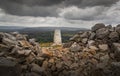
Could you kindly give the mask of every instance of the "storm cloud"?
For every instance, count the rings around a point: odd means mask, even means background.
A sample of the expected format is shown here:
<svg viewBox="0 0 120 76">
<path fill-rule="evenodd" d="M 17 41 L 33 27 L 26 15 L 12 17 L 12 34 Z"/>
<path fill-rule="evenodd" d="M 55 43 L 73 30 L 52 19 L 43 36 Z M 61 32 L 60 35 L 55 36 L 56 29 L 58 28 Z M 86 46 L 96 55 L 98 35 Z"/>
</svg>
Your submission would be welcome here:
<svg viewBox="0 0 120 76">
<path fill-rule="evenodd" d="M 49 16 L 53 16 L 51 17 L 56 16 L 54 17 L 58 16 L 58 9 L 60 8 L 72 6 L 77 6 L 79 8 L 91 7 L 96 6 L 106 6 L 104 7 L 110 6 L 114 4 L 118 1 L 120 0 L 0 0 L 0 8 L 2 8 L 6 13 L 14 15 L 25 16 L 40 16 L 44 17 Z"/>
<path fill-rule="evenodd" d="M 75 5 L 81 7 L 95 6 L 111 6 L 111 5 L 116 3 L 116 2 L 120 0 L 66 0 L 65 3 L 67 5 L 72 6 L 70 5 Z"/>
<path fill-rule="evenodd" d="M 112 24 L 114 25 L 119 23 L 120 21 L 120 0 L 0 0 L 0 25 L 21 25 L 30 26 L 28 25 L 35 26 L 54 26 L 58 25 L 63 26 L 67 26 L 84 27 L 89 27 L 89 25 L 94 25 L 94 24 L 99 22 L 107 24 Z M 85 25 L 87 26 L 84 26 Z"/>
</svg>

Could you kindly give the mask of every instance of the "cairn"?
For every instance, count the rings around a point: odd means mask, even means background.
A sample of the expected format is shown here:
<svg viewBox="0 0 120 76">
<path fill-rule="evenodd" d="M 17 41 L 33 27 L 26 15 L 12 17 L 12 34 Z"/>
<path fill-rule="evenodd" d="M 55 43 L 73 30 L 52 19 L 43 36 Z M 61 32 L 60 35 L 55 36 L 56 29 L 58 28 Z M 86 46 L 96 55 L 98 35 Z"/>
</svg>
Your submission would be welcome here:
<svg viewBox="0 0 120 76">
<path fill-rule="evenodd" d="M 99 23 L 97 24 L 91 28 L 91 31 L 80 32 L 76 34 L 72 37 L 68 43 L 64 44 L 63 48 L 61 49 L 47 49 L 41 50 L 41 48 L 37 42 L 36 43 L 34 39 L 27 39 L 26 36 L 18 33 L 0 33 L 0 76 L 119 76 L 120 74 L 119 69 L 120 71 L 120 25 L 119 25 L 115 27 L 110 26 L 106 26 L 102 23 Z"/>
</svg>

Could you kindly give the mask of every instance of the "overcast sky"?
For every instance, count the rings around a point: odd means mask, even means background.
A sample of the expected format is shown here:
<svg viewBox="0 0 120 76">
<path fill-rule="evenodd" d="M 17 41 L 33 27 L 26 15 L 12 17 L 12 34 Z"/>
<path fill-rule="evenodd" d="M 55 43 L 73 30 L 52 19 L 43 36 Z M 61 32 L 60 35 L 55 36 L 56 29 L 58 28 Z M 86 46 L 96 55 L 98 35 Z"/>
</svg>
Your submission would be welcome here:
<svg viewBox="0 0 120 76">
<path fill-rule="evenodd" d="M 115 25 L 120 23 L 120 0 L 0 0 L 0 26 L 28 26 L 33 27 L 50 26 L 59 26 L 64 27 L 62 26 L 69 27 L 80 27 L 89 28 L 93 25 L 97 23 L 102 23 Z"/>
</svg>

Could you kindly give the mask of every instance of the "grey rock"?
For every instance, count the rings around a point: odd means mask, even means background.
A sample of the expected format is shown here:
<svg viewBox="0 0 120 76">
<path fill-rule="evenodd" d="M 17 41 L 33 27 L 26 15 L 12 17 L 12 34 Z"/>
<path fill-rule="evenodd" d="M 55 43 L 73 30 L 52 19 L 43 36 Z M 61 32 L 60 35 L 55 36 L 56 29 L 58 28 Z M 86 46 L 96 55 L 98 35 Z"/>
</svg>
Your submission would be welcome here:
<svg viewBox="0 0 120 76">
<path fill-rule="evenodd" d="M 16 37 L 13 36 L 13 35 L 6 33 L 4 33 L 5 37 L 11 40 L 16 41 Z"/>
<path fill-rule="evenodd" d="M 70 48 L 71 46 L 74 42 L 67 42 L 69 43 L 64 43 L 63 46 L 63 48 Z"/>
<path fill-rule="evenodd" d="M 2 42 L 2 40 L 4 37 L 4 33 L 0 32 L 0 42 Z"/>
<path fill-rule="evenodd" d="M 32 45 L 36 45 L 36 42 L 35 41 L 37 40 L 33 39 L 29 39 L 29 41 Z"/>
<path fill-rule="evenodd" d="M 24 74 L 26 75 L 23 76 L 43 76 L 39 74 L 34 72 L 32 72 L 28 73 L 30 72 Z"/>
<path fill-rule="evenodd" d="M 99 24 L 94 24 L 96 25 L 92 27 L 92 31 L 95 31 L 102 28 L 105 28 L 105 25 L 102 23 L 97 23 Z"/>
<path fill-rule="evenodd" d="M 100 63 L 96 65 L 96 68 L 103 69 L 105 68 L 106 64 L 102 63 Z"/>
<path fill-rule="evenodd" d="M 31 50 L 24 50 L 25 53 L 23 54 L 27 56 L 28 55 L 33 51 Z"/>
<path fill-rule="evenodd" d="M 85 32 L 81 34 L 80 37 L 84 38 L 88 38 L 89 36 L 89 32 Z"/>
<path fill-rule="evenodd" d="M 120 43 L 113 43 L 114 53 L 115 59 L 118 61 L 120 61 Z"/>
<path fill-rule="evenodd" d="M 17 64 L 15 62 L 3 57 L 0 57 L 0 66 L 13 67 Z"/>
<path fill-rule="evenodd" d="M 87 43 L 88 39 L 87 38 L 83 38 L 82 41 L 82 43 Z"/>
<path fill-rule="evenodd" d="M 112 62 L 111 65 L 113 68 L 119 68 L 120 70 L 120 62 Z"/>
<path fill-rule="evenodd" d="M 89 46 L 90 49 L 98 51 L 96 50 L 100 50 L 95 46 Z"/>
<path fill-rule="evenodd" d="M 15 54 L 18 50 L 22 50 L 22 47 L 20 47 L 17 45 L 15 45 L 12 50 L 11 53 L 11 54 Z"/>
<path fill-rule="evenodd" d="M 102 62 L 107 65 L 107 63 L 108 63 L 110 58 L 108 54 L 105 55 L 101 57 L 100 58 L 101 62 Z"/>
<path fill-rule="evenodd" d="M 0 57 L 0 76 L 20 76 L 21 72 L 21 68 L 19 67 L 15 61 L 11 61 L 11 60 L 6 58 Z"/>
<path fill-rule="evenodd" d="M 117 27 L 115 28 L 116 32 L 118 32 L 120 35 L 120 27 Z"/>
<path fill-rule="evenodd" d="M 27 40 L 26 37 L 26 35 L 17 34 L 16 37 L 17 40 Z"/>
<path fill-rule="evenodd" d="M 73 63 L 70 67 L 71 69 L 78 68 L 79 67 L 78 63 Z"/>
<path fill-rule="evenodd" d="M 91 39 L 91 40 L 95 38 L 96 33 L 92 32 L 90 35 L 89 39 Z"/>
<path fill-rule="evenodd" d="M 3 44 L 0 44 L 0 52 L 8 52 L 9 50 L 11 48 Z"/>
<path fill-rule="evenodd" d="M 111 29 L 112 29 L 112 25 L 107 25 L 106 28 Z"/>
<path fill-rule="evenodd" d="M 33 51 L 29 49 L 23 49 L 23 47 L 20 47 L 16 45 L 16 47 L 15 45 L 11 52 L 11 54 L 14 54 L 18 56 L 20 55 L 27 56 Z"/>
<path fill-rule="evenodd" d="M 7 38 L 3 38 L 2 41 L 3 43 L 9 46 L 16 45 L 19 43 L 16 41 L 11 40 Z"/>
<path fill-rule="evenodd" d="M 87 45 L 89 46 L 87 47 L 94 46 L 95 45 L 95 41 L 93 40 L 89 40 Z"/>
<path fill-rule="evenodd" d="M 117 27 L 120 27 L 120 24 L 118 24 Z"/>
<path fill-rule="evenodd" d="M 108 51 L 108 49 L 109 49 L 107 44 L 102 44 L 98 45 L 99 49 L 102 51 Z"/>
<path fill-rule="evenodd" d="M 96 37 L 102 39 L 106 38 L 106 36 L 107 38 L 109 34 L 109 30 L 106 28 L 100 28 L 102 29 L 98 29 L 96 32 Z"/>
<path fill-rule="evenodd" d="M 111 65 L 111 73 L 112 71 L 111 76 L 119 76 L 120 74 L 119 70 L 120 72 L 120 62 L 112 62 Z"/>
<path fill-rule="evenodd" d="M 75 44 L 74 42 L 70 48 L 70 51 L 72 51 L 76 52 L 81 50 L 81 47 L 79 45 L 79 43 L 78 45 L 75 41 Z"/>
<path fill-rule="evenodd" d="M 119 34 L 116 32 L 111 32 L 109 36 L 109 38 L 113 41 L 118 41 L 119 39 Z"/>
<path fill-rule="evenodd" d="M 47 69 L 48 65 L 48 61 L 44 61 L 42 65 L 42 68 Z"/>
<path fill-rule="evenodd" d="M 72 63 L 72 61 L 68 60 L 63 62 L 65 63 L 64 64 L 68 66 L 69 67 Z"/>
<path fill-rule="evenodd" d="M 62 65 L 63 65 L 60 61 L 59 63 L 56 63 L 56 68 L 60 69 L 61 67 L 62 69 Z"/>
<path fill-rule="evenodd" d="M 75 35 L 71 38 L 70 39 L 71 41 L 76 39 L 80 37 L 80 36 L 81 35 L 77 34 Z"/>
<path fill-rule="evenodd" d="M 32 66 L 31 71 L 34 72 L 41 74 L 44 72 L 44 69 L 38 65 L 33 63 Z"/>
</svg>

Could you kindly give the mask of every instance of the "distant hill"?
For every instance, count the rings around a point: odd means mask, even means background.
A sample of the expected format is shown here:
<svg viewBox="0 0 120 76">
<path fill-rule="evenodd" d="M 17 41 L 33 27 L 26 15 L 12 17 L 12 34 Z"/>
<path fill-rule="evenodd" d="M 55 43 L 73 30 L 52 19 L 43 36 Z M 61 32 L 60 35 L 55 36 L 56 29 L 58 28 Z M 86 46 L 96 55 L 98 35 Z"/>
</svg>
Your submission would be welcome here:
<svg viewBox="0 0 120 76">
<path fill-rule="evenodd" d="M 39 31 L 37 32 L 44 31 L 54 31 L 56 29 L 61 29 L 63 31 L 70 31 L 83 30 L 89 30 L 85 28 L 80 28 L 66 27 L 29 27 L 15 26 L 0 26 L 0 31 L 4 32 L 8 32 L 19 31 L 19 32 L 23 31 L 28 32 L 26 31 L 30 32 L 28 31 L 32 32 L 36 31 L 34 32 Z"/>
<path fill-rule="evenodd" d="M 16 26 L 0 26 L 0 32 L 10 32 L 19 31 L 25 28 L 26 27 Z"/>
<path fill-rule="evenodd" d="M 63 42 L 66 42 L 70 40 L 68 39 L 72 37 L 72 36 L 80 31 L 87 31 L 88 29 L 83 28 L 79 28 L 65 27 L 25 27 L 11 26 L 0 26 L 0 32 L 15 32 L 15 31 L 19 32 L 23 34 L 27 34 L 29 37 L 30 38 L 36 38 L 37 41 L 41 43 L 52 42 L 53 42 L 54 32 L 55 29 L 61 29 L 62 30 L 61 34 L 62 32 L 62 38 Z"/>
<path fill-rule="evenodd" d="M 26 27 L 16 26 L 0 26 L 0 29 L 24 29 Z"/>
<path fill-rule="evenodd" d="M 61 29 L 63 31 L 70 31 L 83 30 L 87 30 L 89 29 L 82 28 L 78 28 L 66 27 L 33 27 L 31 28 L 26 28 L 22 30 L 25 31 L 54 31 L 56 29 Z"/>
</svg>

